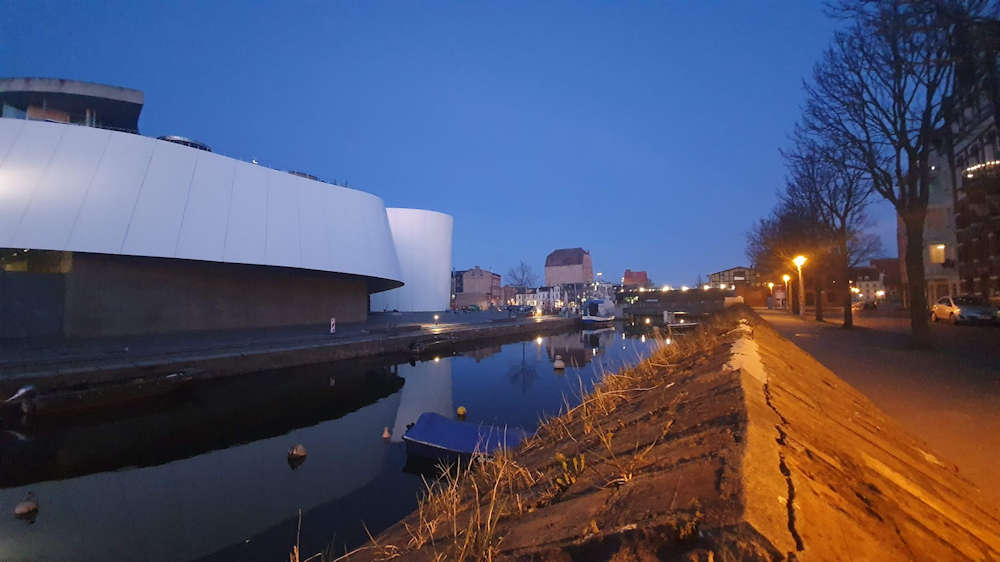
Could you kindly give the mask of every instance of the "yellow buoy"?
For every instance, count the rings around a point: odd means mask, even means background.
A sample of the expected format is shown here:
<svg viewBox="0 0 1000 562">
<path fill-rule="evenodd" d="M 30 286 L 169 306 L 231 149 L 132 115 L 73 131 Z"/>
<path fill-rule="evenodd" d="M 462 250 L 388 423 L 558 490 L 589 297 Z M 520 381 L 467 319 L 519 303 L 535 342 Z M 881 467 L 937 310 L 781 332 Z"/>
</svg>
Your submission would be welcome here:
<svg viewBox="0 0 1000 562">
<path fill-rule="evenodd" d="M 464 418 L 467 414 L 467 409 L 463 406 L 459 406 L 456 411 L 458 417 L 460 418 Z"/>
</svg>

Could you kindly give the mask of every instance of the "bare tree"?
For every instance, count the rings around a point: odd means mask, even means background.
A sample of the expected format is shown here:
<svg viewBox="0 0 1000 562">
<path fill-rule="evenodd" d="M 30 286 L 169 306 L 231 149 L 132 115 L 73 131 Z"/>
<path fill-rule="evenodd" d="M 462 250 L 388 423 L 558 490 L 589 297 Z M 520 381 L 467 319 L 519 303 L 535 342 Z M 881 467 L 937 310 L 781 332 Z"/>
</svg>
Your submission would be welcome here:
<svg viewBox="0 0 1000 562">
<path fill-rule="evenodd" d="M 508 271 L 507 276 L 509 280 L 509 285 L 519 288 L 536 287 L 537 280 L 537 276 L 534 272 L 529 264 L 522 259 L 518 266 L 512 268 Z"/>
<path fill-rule="evenodd" d="M 791 261 L 796 255 L 805 254 L 810 256 L 810 270 L 822 271 L 826 253 L 830 245 L 828 233 L 823 229 L 814 208 L 806 205 L 789 205 L 779 193 L 780 202 L 773 210 L 770 216 L 760 220 L 748 231 L 746 254 L 751 263 L 761 276 L 779 278 L 784 274 L 795 272 L 794 267 L 790 269 Z M 818 289 L 822 287 L 822 279 L 817 275 L 805 277 L 810 285 Z M 794 311 L 798 306 L 798 300 L 790 299 Z M 821 298 L 821 290 L 817 290 L 817 296 Z"/>
<path fill-rule="evenodd" d="M 849 156 L 836 146 L 810 137 L 800 129 L 794 137 L 795 145 L 790 151 L 782 152 L 789 172 L 787 188 L 781 196 L 782 204 L 794 213 L 806 213 L 816 221 L 816 237 L 821 241 L 820 256 L 838 284 L 839 296 L 844 308 L 842 325 L 846 328 L 853 327 L 852 298 L 849 284 L 851 268 L 874 255 L 880 246 L 878 237 L 864 231 L 870 224 L 865 212 L 872 193 L 871 181 L 866 172 L 848 163 Z M 816 311 L 817 319 L 822 320 L 821 290 L 818 290 Z M 812 269 L 822 275 L 826 272 L 814 266 Z"/>
<path fill-rule="evenodd" d="M 946 124 L 946 100 L 951 89 L 954 64 L 950 54 L 955 29 L 987 10 L 990 0 L 842 0 L 833 6 L 834 15 L 848 20 L 847 28 L 836 33 L 832 44 L 814 69 L 812 82 L 806 84 L 807 100 L 804 123 L 808 131 L 835 143 L 845 151 L 847 161 L 870 176 L 873 189 L 894 206 L 906 229 L 905 264 L 910 287 L 909 300 L 912 338 L 916 345 L 930 344 L 926 297 L 924 293 L 923 235 L 930 180 L 928 158 L 935 132 Z"/>
</svg>

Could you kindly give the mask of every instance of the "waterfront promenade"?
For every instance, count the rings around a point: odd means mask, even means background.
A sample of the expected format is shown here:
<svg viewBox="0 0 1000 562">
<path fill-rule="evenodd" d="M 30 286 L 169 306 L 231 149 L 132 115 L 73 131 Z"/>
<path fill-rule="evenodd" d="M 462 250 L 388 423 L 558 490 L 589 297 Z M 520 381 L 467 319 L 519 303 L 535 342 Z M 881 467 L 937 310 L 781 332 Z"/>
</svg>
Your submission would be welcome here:
<svg viewBox="0 0 1000 562">
<path fill-rule="evenodd" d="M 540 318 L 512 318 L 505 312 L 451 312 L 431 313 L 371 313 L 368 322 L 338 326 L 335 334 L 330 334 L 327 325 L 304 326 L 264 329 L 190 333 L 101 339 L 9 341 L 0 343 L 0 391 L 10 391 L 12 387 L 40 380 L 59 386 L 84 382 L 107 382 L 147 375 L 165 375 L 177 370 L 211 375 L 225 375 L 325 361 L 366 357 L 389 353 L 419 351 L 426 342 L 445 340 L 450 343 L 566 327 L 576 322 L 575 318 L 544 317 Z"/>
</svg>

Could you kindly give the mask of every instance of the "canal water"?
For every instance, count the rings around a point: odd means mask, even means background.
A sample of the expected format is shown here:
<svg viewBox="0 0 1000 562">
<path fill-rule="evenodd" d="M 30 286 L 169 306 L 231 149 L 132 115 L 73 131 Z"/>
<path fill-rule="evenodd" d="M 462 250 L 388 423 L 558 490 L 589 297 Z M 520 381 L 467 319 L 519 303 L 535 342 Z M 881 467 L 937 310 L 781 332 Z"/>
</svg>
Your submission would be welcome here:
<svg viewBox="0 0 1000 562">
<path fill-rule="evenodd" d="M 601 374 L 641 360 L 657 344 L 641 334 L 626 335 L 620 326 L 596 332 L 576 331 L 481 347 L 461 354 L 399 364 L 372 361 L 308 366 L 198 384 L 153 404 L 59 423 L 42 420 L 15 432 L 0 430 L 0 521 L 0 560 L 284 560 L 295 541 L 301 509 L 301 551 L 308 555 L 327 549 L 338 554 L 365 542 L 365 527 L 375 535 L 413 510 L 423 485 L 408 460 L 401 438 L 407 424 L 428 410 L 452 417 L 458 405 L 468 408 L 467 422 L 519 426 L 534 432 L 541 418 L 558 412 L 565 398 L 577 404 L 581 386 L 587 389 Z M 31 491 L 41 507 L 34 523 L 13 518 L 13 508 Z M 292 470 L 285 453 L 296 442 L 308 448 L 307 461 Z M 565 372 L 553 371 L 552 362 L 557 353 L 567 362 Z M 382 439 L 383 428 L 390 428 L 391 439 Z"/>
</svg>

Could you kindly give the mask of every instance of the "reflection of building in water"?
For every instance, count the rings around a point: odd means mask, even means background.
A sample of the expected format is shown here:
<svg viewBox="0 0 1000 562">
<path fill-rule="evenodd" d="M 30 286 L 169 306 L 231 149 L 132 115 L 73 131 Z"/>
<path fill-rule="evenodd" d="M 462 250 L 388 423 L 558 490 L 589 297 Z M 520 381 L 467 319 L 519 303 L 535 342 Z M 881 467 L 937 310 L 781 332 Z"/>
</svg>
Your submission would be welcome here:
<svg viewBox="0 0 1000 562">
<path fill-rule="evenodd" d="M 592 355 L 589 347 L 585 347 L 583 342 L 579 333 L 572 333 L 570 334 L 560 334 L 549 336 L 546 341 L 546 350 L 550 360 L 554 360 L 556 355 L 561 355 L 563 359 L 568 367 L 578 367 L 587 365 L 591 359 Z"/>
<path fill-rule="evenodd" d="M 550 360 L 554 360 L 555 356 L 560 354 L 568 367 L 579 367 L 587 365 L 597 356 L 604 354 L 604 348 L 608 343 L 609 339 L 614 337 L 614 328 L 607 328 L 600 330 L 586 330 L 576 333 L 551 335 L 547 338 L 546 349 Z"/>
<path fill-rule="evenodd" d="M 30 438 L 8 449 L 10 434 L 0 430 L 0 489 L 50 480 L 66 479 L 94 473 L 159 465 L 277 436 L 339 418 L 398 392 L 405 382 L 389 368 L 376 362 L 354 362 L 349 364 L 313 365 L 269 371 L 238 377 L 226 377 L 192 384 L 171 394 L 118 411 L 113 419 L 105 415 L 79 416 L 57 423 L 18 427 L 17 431 Z"/>
<path fill-rule="evenodd" d="M 537 375 L 536 364 L 541 358 L 542 349 L 541 346 L 543 339 L 539 336 L 532 345 L 527 342 L 521 342 L 521 348 L 520 359 L 508 368 L 508 376 L 511 383 L 520 385 L 522 393 L 526 393 L 533 383 Z M 529 353 L 528 348 L 529 344 L 533 348 L 532 353 L 535 356 L 529 360 Z"/>
<path fill-rule="evenodd" d="M 0 536 L 7 538 L 0 546 L 0 559 L 102 560 L 131 558 L 137 553 L 150 560 L 189 560 L 207 556 L 223 546 L 246 540 L 297 513 L 342 497 L 367 484 L 381 472 L 387 448 L 381 445 L 381 428 L 394 422 L 400 394 L 393 394 L 337 419 L 291 431 L 286 434 L 230 447 L 152 467 L 98 473 L 59 481 L 37 482 L 26 487 L 0 489 L 0 505 L 13 506 L 22 499 L 29 488 L 41 499 L 42 511 L 39 522 L 45 532 L 37 532 L 39 525 L 28 527 L 14 517 L 0 517 Z M 304 443 L 309 457 L 297 470 L 290 470 L 285 453 L 293 443 Z M 213 426 L 205 426 L 204 431 L 210 433 Z"/>
<path fill-rule="evenodd" d="M 487 346 L 463 353 L 462 355 L 473 358 L 477 363 L 494 355 L 501 352 L 501 345 L 496 345 L 494 346 Z"/>
<path fill-rule="evenodd" d="M 399 366 L 399 375 L 405 379 L 391 437 L 392 442 L 400 442 L 408 424 L 414 423 L 423 412 L 434 412 L 449 418 L 453 415 L 452 375 L 451 358 L 443 358 L 437 360 L 418 363 L 414 366 L 406 364 Z"/>
</svg>

